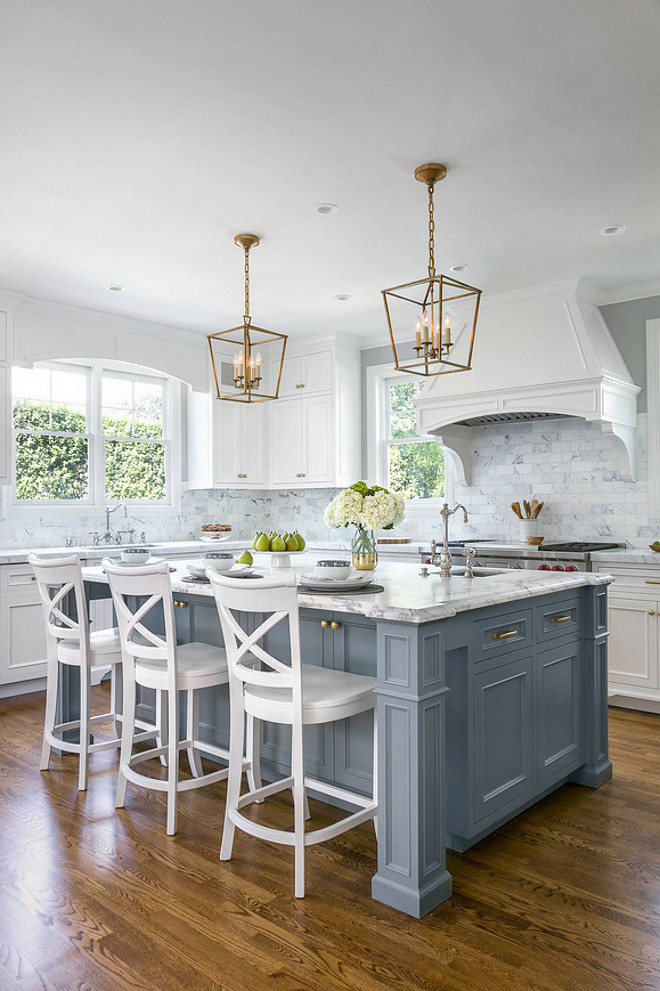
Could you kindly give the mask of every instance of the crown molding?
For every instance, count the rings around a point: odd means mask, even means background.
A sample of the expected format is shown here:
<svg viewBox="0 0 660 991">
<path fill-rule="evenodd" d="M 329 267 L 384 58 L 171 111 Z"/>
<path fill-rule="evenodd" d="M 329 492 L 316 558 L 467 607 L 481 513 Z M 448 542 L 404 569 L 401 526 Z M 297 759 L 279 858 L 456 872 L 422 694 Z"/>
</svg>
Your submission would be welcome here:
<svg viewBox="0 0 660 991">
<path fill-rule="evenodd" d="M 625 286 L 602 290 L 598 305 L 601 306 L 622 302 L 630 301 L 658 296 L 660 296 L 660 278 L 644 282 L 632 284 Z"/>
</svg>

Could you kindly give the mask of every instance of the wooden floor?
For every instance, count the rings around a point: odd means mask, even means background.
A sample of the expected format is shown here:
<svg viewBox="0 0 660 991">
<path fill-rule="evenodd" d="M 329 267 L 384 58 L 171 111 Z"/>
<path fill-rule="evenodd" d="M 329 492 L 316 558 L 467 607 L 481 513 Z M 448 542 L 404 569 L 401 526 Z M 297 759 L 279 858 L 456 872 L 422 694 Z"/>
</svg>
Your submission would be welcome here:
<svg viewBox="0 0 660 991">
<path fill-rule="evenodd" d="M 375 869 L 375 841 L 370 823 L 308 852 L 308 897 L 302 901 L 293 900 L 292 851 L 237 834 L 235 858 L 229 865 L 218 861 L 225 783 L 182 796 L 178 836 L 165 836 L 164 796 L 130 787 L 126 811 L 114 813 L 115 753 L 94 754 L 88 792 L 77 793 L 76 757 L 53 757 L 49 773 L 38 772 L 43 696 L 34 695 L 0 701 L 0 991 L 207 991 L 440 991 L 514 991 L 660 989 L 660 717 L 620 710 L 611 710 L 611 746 L 616 778 L 598 792 L 568 785 L 463 855 L 450 855 L 448 866 L 454 878 L 454 897 L 421 921 L 413 920 L 370 900 L 370 881 Z M 288 798 L 281 798 L 273 809 L 277 822 L 290 814 Z M 313 818 L 329 819 L 334 813 L 313 802 Z M 96 704 L 105 704 L 98 688 Z"/>
</svg>

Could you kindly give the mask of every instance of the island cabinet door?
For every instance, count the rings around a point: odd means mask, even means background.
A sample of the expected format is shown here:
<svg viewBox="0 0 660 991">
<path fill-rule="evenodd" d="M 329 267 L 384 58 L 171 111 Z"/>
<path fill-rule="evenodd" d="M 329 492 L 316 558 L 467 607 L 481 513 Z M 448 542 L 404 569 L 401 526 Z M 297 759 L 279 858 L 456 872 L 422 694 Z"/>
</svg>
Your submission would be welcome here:
<svg viewBox="0 0 660 991">
<path fill-rule="evenodd" d="M 331 667 L 333 662 L 333 632 L 330 625 L 332 614 L 326 615 L 311 611 L 302 613 L 300 623 L 302 663 Z M 306 771 L 310 776 L 332 781 L 334 773 L 333 724 L 305 727 Z M 282 774 L 290 774 L 291 762 L 291 728 L 287 726 L 271 723 L 264 723 L 262 729 L 262 761 L 272 764 Z M 264 647 L 276 657 L 288 663 L 290 659 L 290 644 L 287 624 L 283 622 L 272 629 L 264 639 Z M 328 626 L 320 626 L 324 619 Z"/>
<path fill-rule="evenodd" d="M 534 786 L 535 769 L 532 724 L 533 686 L 533 660 L 531 655 L 524 655 L 508 662 L 492 665 L 476 674 L 473 680 L 474 760 L 474 821 L 478 823 L 505 807 Z"/>
<path fill-rule="evenodd" d="M 334 725 L 335 778 L 337 783 L 366 794 L 371 794 L 373 786 L 373 712 L 365 712 L 345 720 L 337 721 Z M 376 677 L 376 626 L 374 622 L 360 617 L 336 613 L 334 617 L 333 656 L 335 669 L 372 677 Z"/>
<path fill-rule="evenodd" d="M 584 674 L 579 641 L 570 642 L 539 653 L 537 660 L 535 694 L 537 737 L 537 775 L 539 783 L 550 783 L 553 778 L 560 777 L 584 762 L 585 740 L 585 729 L 583 715 Z"/>
</svg>

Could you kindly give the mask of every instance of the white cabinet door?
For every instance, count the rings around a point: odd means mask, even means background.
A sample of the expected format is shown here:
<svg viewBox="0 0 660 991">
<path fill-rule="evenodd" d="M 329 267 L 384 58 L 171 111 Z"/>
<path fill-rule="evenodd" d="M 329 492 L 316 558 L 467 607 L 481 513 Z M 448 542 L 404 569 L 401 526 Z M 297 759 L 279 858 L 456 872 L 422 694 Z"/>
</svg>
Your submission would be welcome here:
<svg viewBox="0 0 660 991">
<path fill-rule="evenodd" d="M 302 412 L 300 399 L 274 402 L 271 411 L 269 446 L 270 452 L 270 477 L 273 485 L 293 485 L 299 482 L 305 470 L 302 446 Z"/>
<path fill-rule="evenodd" d="M 215 411 L 214 452 L 215 469 L 214 476 L 215 484 L 236 487 L 247 487 L 264 486 L 267 481 L 267 461 L 265 431 L 265 412 L 262 403 L 249 404 L 218 401 Z"/>
<path fill-rule="evenodd" d="M 0 605 L 0 683 L 5 684 L 38 678 L 46 676 L 46 657 L 47 653 L 44 618 L 41 602 L 19 597 L 12 599 L 4 596 Z"/>
<path fill-rule="evenodd" d="M 612 687 L 620 686 L 654 689 L 659 688 L 658 675 L 658 603 L 651 600 L 646 601 L 637 599 L 611 596 L 609 602 L 609 615 L 610 637 L 608 643 L 608 654 L 609 682 Z"/>
<path fill-rule="evenodd" d="M 334 357 L 332 351 L 328 350 L 297 357 L 285 357 L 279 392 L 280 398 L 306 396 L 311 393 L 330 392 L 333 387 Z M 275 371 L 277 366 L 272 366 Z"/>
<path fill-rule="evenodd" d="M 332 396 L 319 396 L 321 397 L 302 400 L 302 442 L 304 457 L 304 477 L 301 481 L 306 484 L 326 482 L 331 483 L 333 475 L 333 425 L 332 421 L 333 405 Z"/>
</svg>

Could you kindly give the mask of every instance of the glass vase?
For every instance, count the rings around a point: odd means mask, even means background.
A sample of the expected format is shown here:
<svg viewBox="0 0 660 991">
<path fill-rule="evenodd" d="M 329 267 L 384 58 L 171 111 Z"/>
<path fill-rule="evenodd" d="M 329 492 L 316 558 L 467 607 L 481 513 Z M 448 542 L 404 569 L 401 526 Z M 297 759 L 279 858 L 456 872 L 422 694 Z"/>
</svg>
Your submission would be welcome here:
<svg viewBox="0 0 660 991">
<path fill-rule="evenodd" d="M 374 570 L 378 564 L 377 544 L 374 531 L 358 526 L 353 537 L 351 546 L 352 556 L 352 564 L 355 569 L 361 571 Z"/>
</svg>

